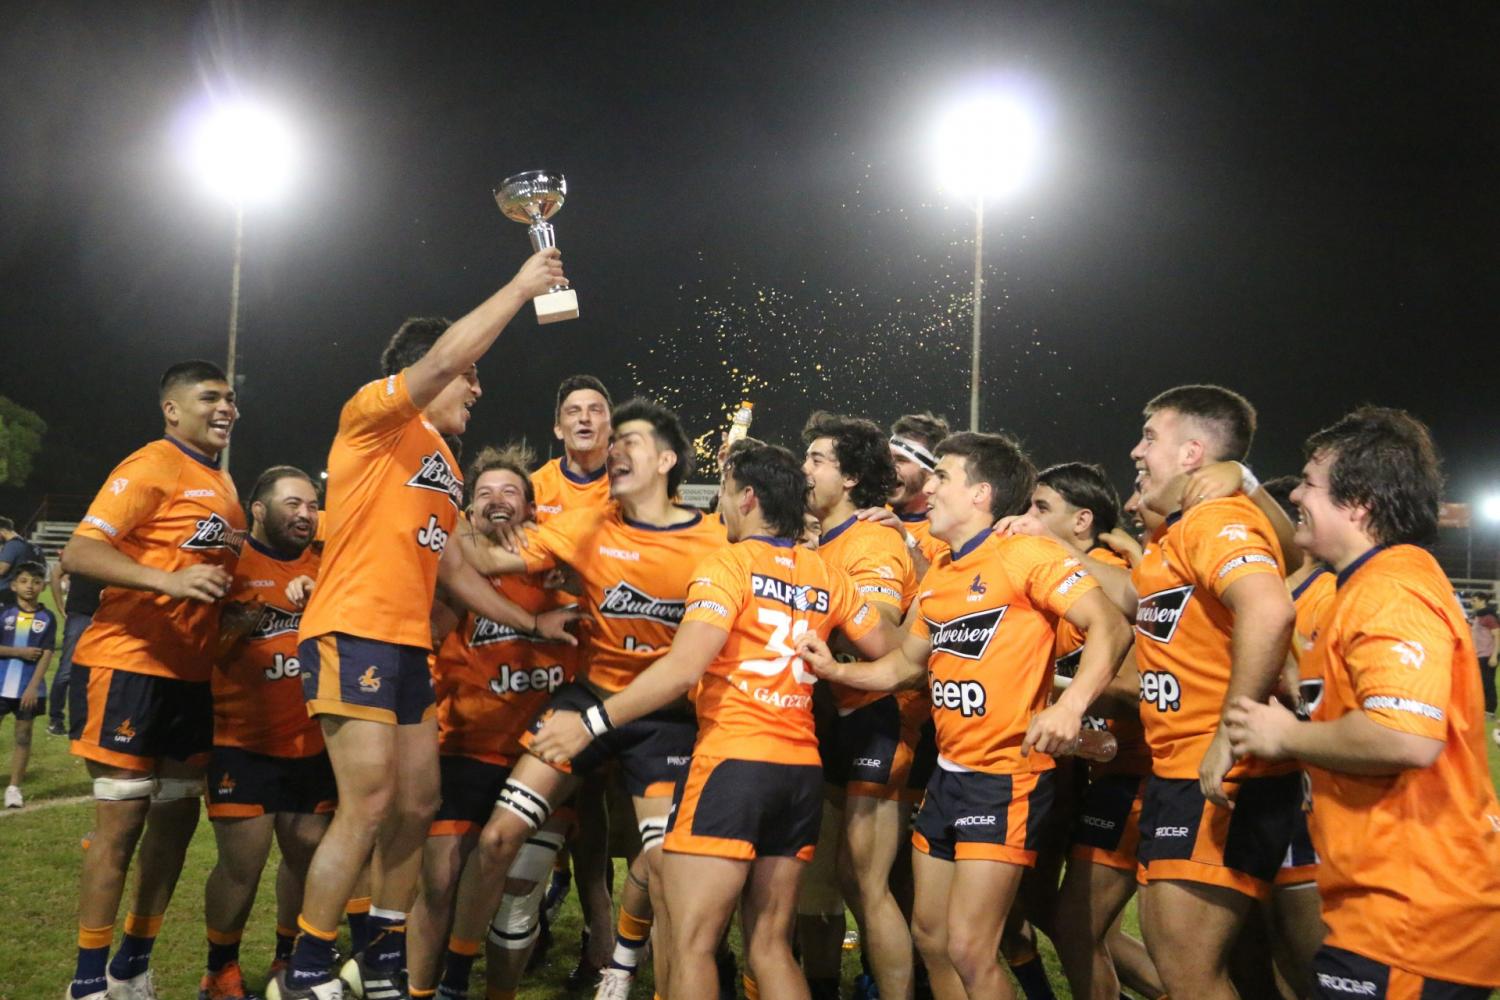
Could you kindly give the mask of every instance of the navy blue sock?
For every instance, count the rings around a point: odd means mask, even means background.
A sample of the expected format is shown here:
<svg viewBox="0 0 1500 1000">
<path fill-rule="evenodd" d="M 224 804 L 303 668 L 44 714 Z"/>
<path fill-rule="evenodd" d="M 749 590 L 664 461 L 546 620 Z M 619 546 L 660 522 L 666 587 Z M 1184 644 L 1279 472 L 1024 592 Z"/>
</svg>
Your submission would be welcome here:
<svg viewBox="0 0 1500 1000">
<path fill-rule="evenodd" d="M 1011 965 L 1011 970 L 1016 977 L 1027 1000 L 1057 1000 L 1048 983 L 1043 964 L 1038 955 L 1021 963 Z"/>
<path fill-rule="evenodd" d="M 241 937 L 241 933 L 225 934 L 209 929 L 208 934 L 209 948 L 207 962 L 207 972 L 216 973 L 232 963 L 238 962 Z"/>
<path fill-rule="evenodd" d="M 404 969 L 406 964 L 406 926 L 407 914 L 396 911 L 388 911 L 372 906 L 369 914 L 370 928 L 370 939 L 365 951 L 365 963 L 370 969 L 383 972 L 392 972 Z"/>
<path fill-rule="evenodd" d="M 75 974 L 71 988 L 71 995 L 76 998 L 98 993 L 106 988 L 106 969 L 110 945 L 112 941 L 114 925 L 98 928 L 79 927 L 78 948 Z"/>
<path fill-rule="evenodd" d="M 140 975 L 148 970 L 152 951 L 162 920 L 161 916 L 145 917 L 132 913 L 127 915 L 124 927 L 125 932 L 119 949 L 108 965 L 109 974 L 118 980 L 127 980 Z"/>
<path fill-rule="evenodd" d="M 359 953 L 369 945 L 371 933 L 369 914 L 370 902 L 368 896 L 350 900 L 346 908 L 346 919 L 350 930 L 351 952 Z"/>
<path fill-rule="evenodd" d="M 278 924 L 275 931 L 274 960 L 284 962 L 289 962 L 291 957 L 297 934 L 296 928 L 288 928 Z"/>
<path fill-rule="evenodd" d="M 305 988 L 331 981 L 333 977 L 333 970 L 335 935 L 312 931 L 304 919 L 300 917 L 298 921 L 300 933 L 293 948 L 286 977 L 287 985 L 299 988 Z"/>
</svg>

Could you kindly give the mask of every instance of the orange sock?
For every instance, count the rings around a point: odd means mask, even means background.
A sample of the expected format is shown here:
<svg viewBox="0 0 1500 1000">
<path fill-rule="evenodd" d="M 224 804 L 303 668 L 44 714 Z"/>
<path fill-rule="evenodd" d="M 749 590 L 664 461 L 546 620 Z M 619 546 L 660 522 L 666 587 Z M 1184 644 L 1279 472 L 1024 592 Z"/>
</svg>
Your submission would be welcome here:
<svg viewBox="0 0 1500 1000">
<path fill-rule="evenodd" d="M 745 973 L 742 980 L 745 1000 L 759 1000 L 758 986 L 755 980 L 749 973 Z"/>
</svg>

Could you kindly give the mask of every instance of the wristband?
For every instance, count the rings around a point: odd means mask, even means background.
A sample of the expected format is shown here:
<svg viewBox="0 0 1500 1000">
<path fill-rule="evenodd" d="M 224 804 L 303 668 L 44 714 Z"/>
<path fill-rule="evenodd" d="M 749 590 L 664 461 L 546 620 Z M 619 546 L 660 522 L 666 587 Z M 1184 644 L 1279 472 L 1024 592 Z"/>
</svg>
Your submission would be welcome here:
<svg viewBox="0 0 1500 1000">
<path fill-rule="evenodd" d="M 916 537 L 907 529 L 904 533 L 904 538 L 906 546 L 910 549 L 914 550 L 918 548 L 920 543 Z"/>
<path fill-rule="evenodd" d="M 592 706 L 585 711 L 581 717 L 584 727 L 592 737 L 597 738 L 614 728 L 601 704 Z"/>
<path fill-rule="evenodd" d="M 1250 468 L 1244 463 L 1237 462 L 1241 472 L 1242 477 L 1241 488 L 1243 494 L 1247 496 L 1252 494 L 1260 488 L 1260 483 Z"/>
</svg>

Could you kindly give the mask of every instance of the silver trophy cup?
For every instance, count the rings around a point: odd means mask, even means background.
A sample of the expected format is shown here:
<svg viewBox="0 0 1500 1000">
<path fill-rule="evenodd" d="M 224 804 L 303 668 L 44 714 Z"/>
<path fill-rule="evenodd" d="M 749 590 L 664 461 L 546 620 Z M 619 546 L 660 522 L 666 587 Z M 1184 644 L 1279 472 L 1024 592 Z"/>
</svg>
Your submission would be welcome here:
<svg viewBox="0 0 1500 1000">
<path fill-rule="evenodd" d="M 502 213 L 508 218 L 527 225 L 533 251 L 556 246 L 554 226 L 548 221 L 563 205 L 567 190 L 566 180 L 562 174 L 548 171 L 529 171 L 506 178 L 494 191 L 494 197 Z M 558 285 L 533 300 L 539 325 L 578 318 L 579 313 L 576 292 L 565 285 Z"/>
</svg>

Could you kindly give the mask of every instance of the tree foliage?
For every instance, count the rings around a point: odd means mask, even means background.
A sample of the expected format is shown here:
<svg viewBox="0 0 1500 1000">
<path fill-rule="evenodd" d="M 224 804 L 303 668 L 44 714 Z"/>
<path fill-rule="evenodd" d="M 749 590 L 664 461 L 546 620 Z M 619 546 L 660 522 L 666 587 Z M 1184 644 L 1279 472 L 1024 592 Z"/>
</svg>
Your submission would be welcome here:
<svg viewBox="0 0 1500 1000">
<path fill-rule="evenodd" d="M 34 460 L 40 451 L 47 425 L 39 415 L 4 396 L 0 396 L 0 485 L 19 487 L 25 484 L 32 471 Z"/>
</svg>

